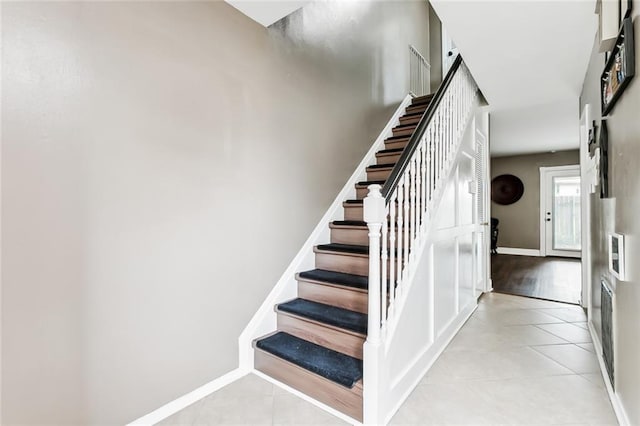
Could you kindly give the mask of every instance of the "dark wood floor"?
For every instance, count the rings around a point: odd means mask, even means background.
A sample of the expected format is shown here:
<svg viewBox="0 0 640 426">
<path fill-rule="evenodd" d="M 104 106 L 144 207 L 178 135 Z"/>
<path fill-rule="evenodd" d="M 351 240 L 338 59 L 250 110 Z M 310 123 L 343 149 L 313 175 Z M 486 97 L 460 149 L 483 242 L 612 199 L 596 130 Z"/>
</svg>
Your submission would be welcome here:
<svg viewBox="0 0 640 426">
<path fill-rule="evenodd" d="M 532 297 L 575 304 L 579 303 L 581 288 L 581 263 L 579 259 L 552 257 L 535 257 L 508 255 L 492 255 L 491 267 L 493 287 L 496 292 Z"/>
</svg>

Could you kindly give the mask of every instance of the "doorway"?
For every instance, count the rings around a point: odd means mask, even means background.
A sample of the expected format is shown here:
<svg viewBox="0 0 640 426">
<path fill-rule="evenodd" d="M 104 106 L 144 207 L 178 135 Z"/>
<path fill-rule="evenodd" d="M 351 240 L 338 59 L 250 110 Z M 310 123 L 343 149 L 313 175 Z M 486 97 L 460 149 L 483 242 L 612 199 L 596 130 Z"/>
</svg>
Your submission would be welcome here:
<svg viewBox="0 0 640 426">
<path fill-rule="evenodd" d="M 576 258 L 581 258 L 581 182 L 579 165 L 568 165 L 570 166 L 540 167 L 540 256 L 552 256 Z"/>
<path fill-rule="evenodd" d="M 532 170 L 534 174 L 539 170 L 540 191 L 535 198 L 539 203 L 539 238 L 535 232 L 532 236 L 539 239 L 539 251 L 520 253 L 500 252 L 500 247 L 497 255 L 492 256 L 492 278 L 494 291 L 516 295 L 574 304 L 580 304 L 583 298 L 581 276 L 582 230 L 581 191 L 582 184 L 579 165 L 564 165 L 562 166 L 542 166 Z"/>
</svg>

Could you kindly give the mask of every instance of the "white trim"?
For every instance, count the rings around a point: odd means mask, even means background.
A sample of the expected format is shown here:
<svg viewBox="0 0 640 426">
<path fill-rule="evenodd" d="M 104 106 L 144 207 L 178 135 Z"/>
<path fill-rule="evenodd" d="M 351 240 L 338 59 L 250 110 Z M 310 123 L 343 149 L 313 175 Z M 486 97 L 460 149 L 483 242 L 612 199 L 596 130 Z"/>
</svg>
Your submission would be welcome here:
<svg viewBox="0 0 640 426">
<path fill-rule="evenodd" d="M 220 377 L 176 399 L 145 415 L 131 422 L 127 425 L 154 425 L 194 403 L 235 381 L 247 374 L 238 368 L 227 373 Z"/>
<path fill-rule="evenodd" d="M 592 322 L 588 322 L 588 326 L 594 348 L 599 364 L 602 377 L 605 384 L 608 395 L 618 421 L 621 426 L 626 426 L 631 425 L 627 414 L 621 401 L 611 385 L 607 372 L 602 353 L 602 348 L 600 340 L 598 339 L 594 328 Z"/>
<path fill-rule="evenodd" d="M 498 247 L 497 250 L 498 254 L 514 255 L 529 256 L 534 256 L 538 257 L 542 256 L 540 250 L 532 249 L 514 248 L 502 247 Z"/>
<path fill-rule="evenodd" d="M 589 236 L 591 219 L 590 208 L 590 189 L 591 179 L 589 179 L 589 166 L 588 142 L 590 131 L 593 125 L 591 119 L 591 108 L 590 104 L 586 104 L 581 115 L 580 152 L 581 184 L 581 241 L 582 245 L 581 280 L 581 303 L 582 307 L 587 309 L 587 313 L 590 320 L 591 304 L 591 271 L 590 267 L 591 263 L 591 244 Z"/>
<path fill-rule="evenodd" d="M 376 161 L 375 155 L 384 145 L 385 139 L 391 135 L 393 127 L 397 125 L 407 106 L 411 104 L 412 99 L 411 95 L 407 95 L 401 103 L 366 155 L 304 244 L 245 328 L 239 338 L 239 367 L 248 371 L 253 369 L 253 353 L 252 340 L 276 330 L 276 318 L 274 310 L 274 305 L 287 299 L 294 298 L 297 291 L 295 273 L 301 270 L 313 268 L 314 260 L 313 246 L 329 239 L 329 223 L 334 220 L 340 220 L 343 216 L 342 202 L 349 198 L 355 198 L 355 184 L 366 176 L 366 167 Z"/>
<path fill-rule="evenodd" d="M 296 389 L 289 386 L 258 370 L 253 370 L 252 373 L 267 381 L 316 406 L 328 412 L 334 416 L 339 418 L 350 424 L 360 426 L 362 423 L 319 401 Z"/>
<path fill-rule="evenodd" d="M 626 267 L 625 244 L 625 240 L 624 235 L 613 232 L 608 234 L 608 244 L 607 248 L 608 252 L 608 268 L 612 275 L 620 281 L 626 281 L 627 279 Z M 613 267 L 613 238 L 617 239 L 618 245 L 618 272 Z"/>
<path fill-rule="evenodd" d="M 548 253 L 546 246 L 547 239 L 546 232 L 546 214 L 545 214 L 547 199 L 547 181 L 548 173 L 568 171 L 576 172 L 581 180 L 581 194 L 582 192 L 582 175 L 580 167 L 580 164 L 572 164 L 574 165 L 552 166 L 543 166 L 539 168 L 540 178 L 540 188 L 539 213 L 540 219 L 539 223 L 540 243 L 540 256 L 558 256 L 576 258 L 581 258 L 581 251 L 550 250 Z M 582 223 L 582 194 L 581 197 L 581 212 L 580 219 Z"/>
</svg>

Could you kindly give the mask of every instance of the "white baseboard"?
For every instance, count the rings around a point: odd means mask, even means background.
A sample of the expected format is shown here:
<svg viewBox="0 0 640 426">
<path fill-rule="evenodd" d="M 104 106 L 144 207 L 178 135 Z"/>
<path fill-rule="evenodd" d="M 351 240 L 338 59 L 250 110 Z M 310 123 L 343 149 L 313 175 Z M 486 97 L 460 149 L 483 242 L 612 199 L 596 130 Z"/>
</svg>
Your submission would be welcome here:
<svg viewBox="0 0 640 426">
<path fill-rule="evenodd" d="M 146 425 L 153 425 L 167 418 L 192 404 L 249 373 L 238 368 L 184 395 L 141 417 L 128 424 L 128 426 L 133 425 L 139 426 Z"/>
<path fill-rule="evenodd" d="M 497 250 L 498 254 L 514 255 L 531 256 L 540 257 L 541 255 L 540 250 L 534 249 L 511 248 L 505 247 L 498 247 Z"/>
<path fill-rule="evenodd" d="M 603 380 L 605 384 L 609 398 L 620 426 L 630 426 L 631 424 L 624 408 L 617 394 L 610 383 L 602 353 L 602 346 L 593 326 L 592 322 L 588 321 L 588 327 L 600 367 L 600 371 L 603 377 Z"/>
</svg>

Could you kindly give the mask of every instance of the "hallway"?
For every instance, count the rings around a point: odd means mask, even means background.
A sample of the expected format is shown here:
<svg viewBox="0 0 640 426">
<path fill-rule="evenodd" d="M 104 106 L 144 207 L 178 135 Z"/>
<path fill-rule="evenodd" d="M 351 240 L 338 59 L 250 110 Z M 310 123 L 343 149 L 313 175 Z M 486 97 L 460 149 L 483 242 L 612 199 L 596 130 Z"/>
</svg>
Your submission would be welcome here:
<svg viewBox="0 0 640 426">
<path fill-rule="evenodd" d="M 493 283 L 494 292 L 523 296 L 575 304 L 579 304 L 581 293 L 581 263 L 580 259 L 556 257 L 537 257 L 499 254 L 491 256 L 491 275 Z"/>
<path fill-rule="evenodd" d="M 482 297 L 477 310 L 460 331 L 391 421 L 392 425 L 471 424 L 617 424 L 602 378 L 581 307 L 489 292 Z M 336 425 L 345 423 L 310 404 L 251 374 L 190 406 L 161 423 L 165 425 L 228 425 L 235 424 L 288 425 L 312 424 L 319 425 Z"/>
</svg>

